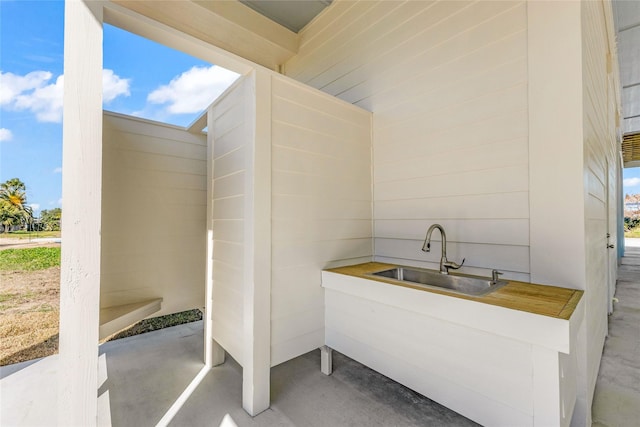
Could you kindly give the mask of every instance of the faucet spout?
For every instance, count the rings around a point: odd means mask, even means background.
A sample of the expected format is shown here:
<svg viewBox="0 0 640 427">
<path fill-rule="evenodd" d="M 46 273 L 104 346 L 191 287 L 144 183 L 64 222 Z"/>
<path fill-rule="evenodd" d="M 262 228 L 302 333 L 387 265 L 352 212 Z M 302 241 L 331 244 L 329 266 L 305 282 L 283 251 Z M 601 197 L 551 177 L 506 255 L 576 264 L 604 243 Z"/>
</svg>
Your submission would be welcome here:
<svg viewBox="0 0 640 427">
<path fill-rule="evenodd" d="M 448 261 L 446 254 L 446 234 L 444 229 L 440 224 L 434 224 L 429 227 L 423 244 L 422 251 L 426 252 L 430 252 L 431 246 L 431 242 L 432 234 L 435 229 L 439 230 L 442 237 L 441 256 L 439 269 L 441 274 L 448 274 L 449 268 L 458 269 L 465 263 L 465 259 L 463 259 L 462 263 L 458 264 L 454 262 Z"/>
</svg>

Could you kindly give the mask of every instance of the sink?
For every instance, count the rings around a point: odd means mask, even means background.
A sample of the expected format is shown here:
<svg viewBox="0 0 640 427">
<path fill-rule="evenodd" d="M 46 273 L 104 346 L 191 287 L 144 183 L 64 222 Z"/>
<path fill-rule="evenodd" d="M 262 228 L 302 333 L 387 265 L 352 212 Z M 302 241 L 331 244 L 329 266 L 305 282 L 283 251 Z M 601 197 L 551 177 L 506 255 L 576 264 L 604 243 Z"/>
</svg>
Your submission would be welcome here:
<svg viewBox="0 0 640 427">
<path fill-rule="evenodd" d="M 493 281 L 489 278 L 485 277 L 460 274 L 453 274 L 445 275 L 437 271 L 424 269 L 404 267 L 395 267 L 370 274 L 372 276 L 387 278 L 395 281 L 417 285 L 427 288 L 444 290 L 455 293 L 472 296 L 482 296 L 490 293 L 506 285 L 508 281 L 501 280 Z"/>
</svg>

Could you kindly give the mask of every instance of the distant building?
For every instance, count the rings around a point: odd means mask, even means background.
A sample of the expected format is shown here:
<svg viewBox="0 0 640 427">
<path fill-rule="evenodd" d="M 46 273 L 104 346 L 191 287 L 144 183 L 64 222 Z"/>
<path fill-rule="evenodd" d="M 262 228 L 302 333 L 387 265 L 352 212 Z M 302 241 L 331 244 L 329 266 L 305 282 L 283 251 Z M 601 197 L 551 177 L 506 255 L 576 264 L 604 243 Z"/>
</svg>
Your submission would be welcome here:
<svg viewBox="0 0 640 427">
<path fill-rule="evenodd" d="M 630 211 L 640 211 L 640 202 L 628 202 L 624 204 L 624 208 L 625 212 Z"/>
</svg>

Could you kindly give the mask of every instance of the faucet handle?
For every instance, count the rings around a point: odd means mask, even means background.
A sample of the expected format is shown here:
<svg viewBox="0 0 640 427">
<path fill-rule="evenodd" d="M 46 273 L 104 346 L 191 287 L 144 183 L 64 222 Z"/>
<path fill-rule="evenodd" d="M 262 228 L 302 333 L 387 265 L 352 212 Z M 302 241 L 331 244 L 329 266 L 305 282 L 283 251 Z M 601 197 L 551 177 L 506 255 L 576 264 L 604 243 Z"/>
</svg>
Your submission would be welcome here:
<svg viewBox="0 0 640 427">
<path fill-rule="evenodd" d="M 499 271 L 495 269 L 493 269 L 492 272 L 492 283 L 494 284 L 499 280 L 499 276 L 504 274 L 504 273 Z"/>
<path fill-rule="evenodd" d="M 462 262 L 459 264 L 456 263 L 451 261 L 447 261 L 443 264 L 448 268 L 446 269 L 458 269 L 462 267 L 463 266 L 466 259 L 467 258 L 463 258 Z"/>
</svg>

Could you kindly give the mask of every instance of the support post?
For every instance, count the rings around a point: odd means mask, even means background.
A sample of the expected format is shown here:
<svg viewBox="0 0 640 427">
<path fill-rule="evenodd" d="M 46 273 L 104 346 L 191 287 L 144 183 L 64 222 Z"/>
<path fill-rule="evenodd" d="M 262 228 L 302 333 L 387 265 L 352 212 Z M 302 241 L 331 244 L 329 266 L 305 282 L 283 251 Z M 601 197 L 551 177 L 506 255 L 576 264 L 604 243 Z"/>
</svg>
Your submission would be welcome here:
<svg viewBox="0 0 640 427">
<path fill-rule="evenodd" d="M 246 107 L 247 121 L 255 123 L 254 133 L 248 148 L 250 152 L 247 158 L 245 194 L 244 304 L 243 393 L 243 409 L 253 417 L 270 407 L 271 328 L 271 220 L 270 216 L 271 208 L 271 75 L 260 70 L 254 70 L 253 91 L 248 91 L 249 103 L 254 108 Z"/>
<path fill-rule="evenodd" d="M 211 367 L 218 366 L 225 362 L 226 353 L 223 347 L 215 341 L 216 340 L 211 339 Z"/>
<path fill-rule="evenodd" d="M 102 169 L 102 115 L 103 1 L 68 0 L 65 4 L 64 61 L 63 179 L 62 192 L 65 213 L 62 219 L 63 241 L 61 262 L 60 311 L 60 339 L 58 405 L 58 424 L 65 426 L 91 426 L 97 424 L 98 355 L 101 243 Z"/>
<path fill-rule="evenodd" d="M 321 357 L 321 372 L 327 376 L 332 374 L 332 350 L 329 346 L 324 346 L 320 347 Z"/>
</svg>

